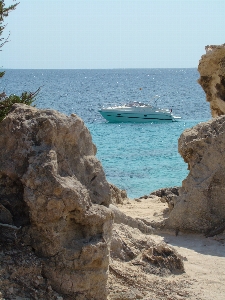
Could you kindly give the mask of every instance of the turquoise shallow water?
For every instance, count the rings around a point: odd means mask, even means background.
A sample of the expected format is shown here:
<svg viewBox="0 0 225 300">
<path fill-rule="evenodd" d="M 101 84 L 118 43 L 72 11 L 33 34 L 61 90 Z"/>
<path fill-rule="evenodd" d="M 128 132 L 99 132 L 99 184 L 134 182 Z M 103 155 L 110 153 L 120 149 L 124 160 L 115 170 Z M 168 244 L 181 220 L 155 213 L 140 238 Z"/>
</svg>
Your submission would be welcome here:
<svg viewBox="0 0 225 300">
<path fill-rule="evenodd" d="M 102 163 L 105 170 L 108 181 L 127 191 L 129 197 L 133 198 L 148 194 L 157 189 L 165 187 L 178 186 L 182 185 L 182 180 L 186 177 L 188 173 L 186 164 L 178 152 L 178 138 L 184 129 L 192 127 L 198 123 L 193 121 L 176 122 L 155 124 L 103 124 L 94 124 L 88 125 L 94 141 L 98 148 L 97 156 Z"/>
<path fill-rule="evenodd" d="M 41 86 L 41 91 L 36 101 L 36 106 L 40 108 L 48 108 L 55 109 L 68 115 L 75 113 L 81 117 L 90 131 L 98 150 L 97 156 L 102 163 L 108 181 L 127 191 L 129 198 L 139 197 L 149 193 L 159 188 L 175 186 L 180 186 L 183 179 L 188 175 L 187 166 L 178 153 L 178 138 L 185 129 L 193 126 L 202 121 L 210 119 L 209 105 L 205 99 L 205 94 L 197 83 L 199 75 L 196 69 L 117 69 L 113 70 L 7 70 L 5 75 L 0 82 L 0 88 L 8 94 L 13 93 L 18 94 L 24 91 L 34 91 Z M 109 104 L 122 104 L 134 100 L 146 102 L 156 95 L 160 95 L 157 105 L 162 108 L 172 108 L 174 114 L 183 117 L 179 122 L 147 124 L 108 124 L 97 111 L 104 105 Z"/>
</svg>

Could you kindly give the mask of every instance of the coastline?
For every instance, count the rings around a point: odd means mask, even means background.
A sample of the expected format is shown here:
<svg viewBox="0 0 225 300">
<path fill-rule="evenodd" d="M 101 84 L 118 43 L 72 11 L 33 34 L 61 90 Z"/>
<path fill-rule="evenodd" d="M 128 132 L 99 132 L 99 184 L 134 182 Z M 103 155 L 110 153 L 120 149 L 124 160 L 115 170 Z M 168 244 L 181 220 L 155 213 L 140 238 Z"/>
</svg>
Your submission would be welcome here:
<svg viewBox="0 0 225 300">
<path fill-rule="evenodd" d="M 126 193 L 108 182 L 101 163 L 96 156 L 97 150 L 90 133 L 83 120 L 73 113 L 70 117 L 51 109 L 43 110 L 21 104 L 14 104 L 9 113 L 0 124 L 0 154 L 1 160 L 0 181 L 1 191 L 0 215 L 2 274 L 0 285 L 2 298 L 40 299 L 119 300 L 151 299 L 164 300 L 223 300 L 225 292 L 224 284 L 225 274 L 225 232 L 224 172 L 225 168 L 224 152 L 225 146 L 224 64 L 225 46 L 213 48 L 199 62 L 200 78 L 199 83 L 203 86 L 214 118 L 184 131 L 178 141 L 178 150 L 188 167 L 189 174 L 183 181 L 181 187 L 165 188 L 154 192 L 147 196 L 132 200 L 127 197 Z M 210 59 L 213 53 L 213 69 Z"/>
</svg>

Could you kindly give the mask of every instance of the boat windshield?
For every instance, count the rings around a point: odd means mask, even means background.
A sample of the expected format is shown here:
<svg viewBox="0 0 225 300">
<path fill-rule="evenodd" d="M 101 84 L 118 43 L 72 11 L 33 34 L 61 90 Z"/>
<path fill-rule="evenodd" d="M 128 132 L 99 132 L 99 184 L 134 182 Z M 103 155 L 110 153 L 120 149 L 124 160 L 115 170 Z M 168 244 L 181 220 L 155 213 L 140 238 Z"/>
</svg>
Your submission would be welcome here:
<svg viewBox="0 0 225 300">
<path fill-rule="evenodd" d="M 128 103 L 124 105 L 127 107 L 145 107 L 150 105 L 141 102 L 135 101 L 131 102 Z"/>
</svg>

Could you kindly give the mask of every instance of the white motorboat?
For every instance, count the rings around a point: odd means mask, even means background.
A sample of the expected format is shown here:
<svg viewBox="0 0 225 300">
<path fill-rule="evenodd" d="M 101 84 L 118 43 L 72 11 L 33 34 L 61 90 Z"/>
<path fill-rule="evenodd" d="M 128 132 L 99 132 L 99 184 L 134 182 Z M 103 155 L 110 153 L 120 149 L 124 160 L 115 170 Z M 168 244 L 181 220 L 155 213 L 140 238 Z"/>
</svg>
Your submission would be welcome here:
<svg viewBox="0 0 225 300">
<path fill-rule="evenodd" d="M 154 122 L 167 121 L 178 121 L 181 117 L 174 116 L 171 109 L 164 109 L 158 108 L 152 105 L 135 101 L 121 106 L 103 108 L 99 110 L 100 114 L 109 122 L 117 123 L 121 122 L 144 123 Z"/>
</svg>

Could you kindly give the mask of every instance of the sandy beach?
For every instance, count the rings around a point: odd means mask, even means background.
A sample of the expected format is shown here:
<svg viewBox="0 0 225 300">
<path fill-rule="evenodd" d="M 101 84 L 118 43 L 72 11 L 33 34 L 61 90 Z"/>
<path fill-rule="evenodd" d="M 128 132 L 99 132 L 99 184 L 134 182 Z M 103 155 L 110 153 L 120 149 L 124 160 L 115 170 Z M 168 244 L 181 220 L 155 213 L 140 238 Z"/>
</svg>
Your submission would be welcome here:
<svg viewBox="0 0 225 300">
<path fill-rule="evenodd" d="M 112 265 L 116 268 L 117 273 L 121 272 L 121 278 L 115 278 L 112 271 L 108 282 L 114 285 L 114 291 L 111 295 L 111 299 L 164 299 L 171 300 L 180 299 L 203 300 L 223 300 L 225 297 L 225 289 L 224 285 L 225 275 L 225 234 L 207 238 L 199 234 L 185 234 L 173 232 L 162 232 L 158 231 L 148 236 L 158 244 L 163 241 L 169 246 L 174 247 L 182 259 L 185 272 L 181 274 L 172 274 L 164 276 L 166 274 L 148 274 L 141 272 L 139 266 L 135 266 L 127 262 L 122 262 L 114 261 Z M 162 221 L 167 216 L 168 210 L 167 204 L 161 202 L 159 197 L 155 196 L 154 197 L 145 199 L 129 200 L 126 204 L 118 205 L 119 209 L 128 216 L 140 219 L 146 223 Z M 116 286 L 118 286 L 118 292 L 115 296 Z"/>
</svg>

